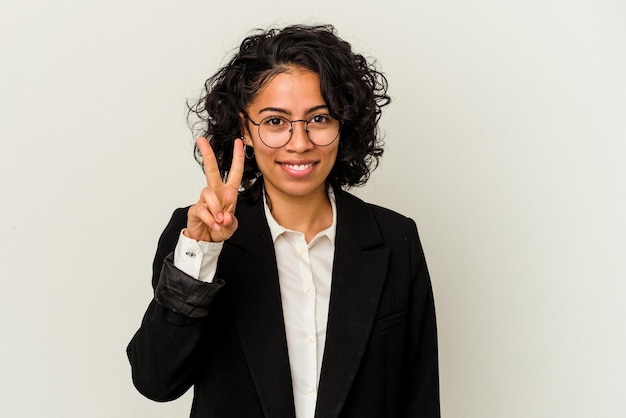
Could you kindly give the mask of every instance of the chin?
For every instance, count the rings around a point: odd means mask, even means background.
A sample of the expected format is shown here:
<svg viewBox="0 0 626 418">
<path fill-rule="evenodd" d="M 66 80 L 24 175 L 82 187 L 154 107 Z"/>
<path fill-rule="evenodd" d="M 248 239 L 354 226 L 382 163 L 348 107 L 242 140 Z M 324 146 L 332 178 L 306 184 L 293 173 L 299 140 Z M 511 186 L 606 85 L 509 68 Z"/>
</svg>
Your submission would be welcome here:
<svg viewBox="0 0 626 418">
<path fill-rule="evenodd" d="M 289 182 L 292 184 L 285 184 L 277 186 L 272 186 L 273 189 L 279 193 L 292 197 L 297 198 L 304 198 L 312 196 L 317 194 L 326 190 L 326 183 L 318 184 L 311 184 L 307 182 Z"/>
</svg>

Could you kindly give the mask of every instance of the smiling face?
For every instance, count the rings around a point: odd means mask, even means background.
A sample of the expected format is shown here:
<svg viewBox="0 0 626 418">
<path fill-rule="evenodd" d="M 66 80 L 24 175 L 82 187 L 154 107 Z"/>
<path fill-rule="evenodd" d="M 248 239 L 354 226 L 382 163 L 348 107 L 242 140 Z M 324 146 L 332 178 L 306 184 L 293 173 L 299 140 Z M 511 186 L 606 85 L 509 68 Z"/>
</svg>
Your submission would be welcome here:
<svg viewBox="0 0 626 418">
<path fill-rule="evenodd" d="M 320 147 L 310 141 L 305 130 L 305 122 L 294 122 L 292 136 L 288 143 L 280 148 L 270 148 L 260 140 L 257 126 L 245 119 L 246 132 L 244 134 L 245 144 L 254 147 L 255 160 L 263 176 L 266 191 L 272 199 L 277 198 L 285 200 L 326 197 L 326 179 L 334 165 L 338 150 L 339 138 L 327 146 Z M 315 115 L 330 113 L 321 93 L 319 75 L 301 68 L 294 68 L 275 76 L 248 106 L 247 115 L 252 121 L 258 122 L 272 116 L 290 120 L 308 120 Z"/>
</svg>

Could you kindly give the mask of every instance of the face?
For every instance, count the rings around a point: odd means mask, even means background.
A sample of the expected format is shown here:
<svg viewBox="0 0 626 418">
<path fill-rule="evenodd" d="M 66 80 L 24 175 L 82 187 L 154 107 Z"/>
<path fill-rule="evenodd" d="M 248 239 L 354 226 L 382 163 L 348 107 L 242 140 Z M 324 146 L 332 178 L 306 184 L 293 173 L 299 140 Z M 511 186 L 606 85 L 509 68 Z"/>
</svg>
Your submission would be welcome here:
<svg viewBox="0 0 626 418">
<path fill-rule="evenodd" d="M 264 177 L 265 189 L 271 198 L 277 197 L 285 199 L 307 199 L 325 196 L 326 180 L 335 162 L 338 150 L 339 138 L 327 146 L 320 147 L 310 141 L 305 130 L 305 124 L 301 122 L 293 122 L 293 132 L 288 144 L 276 149 L 267 147 L 259 138 L 257 127 L 248 120 L 243 120 L 247 129 L 244 133 L 244 143 L 253 147 L 257 164 Z M 316 74 L 305 69 L 295 68 L 279 74 L 272 79 L 247 108 L 248 117 L 258 123 L 269 116 L 278 116 L 291 120 L 307 120 L 315 115 L 328 113 L 328 108 L 321 94 L 319 78 Z"/>
</svg>

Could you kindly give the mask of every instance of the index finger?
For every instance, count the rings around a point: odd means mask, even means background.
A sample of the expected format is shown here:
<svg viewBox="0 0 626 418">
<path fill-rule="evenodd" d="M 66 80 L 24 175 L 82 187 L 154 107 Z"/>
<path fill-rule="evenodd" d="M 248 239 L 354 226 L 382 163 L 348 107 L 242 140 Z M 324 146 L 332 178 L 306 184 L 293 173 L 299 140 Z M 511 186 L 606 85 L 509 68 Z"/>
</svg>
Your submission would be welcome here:
<svg viewBox="0 0 626 418">
<path fill-rule="evenodd" d="M 231 166 L 228 175 L 226 184 L 235 188 L 238 189 L 241 184 L 244 168 L 244 160 L 243 141 L 238 138 L 234 140 L 233 149 L 233 156 Z"/>
<path fill-rule="evenodd" d="M 215 155 L 209 142 L 205 137 L 198 137 L 196 141 L 203 160 L 203 166 L 206 179 L 207 185 L 213 188 L 220 186 L 222 182 L 220 172 Z"/>
</svg>

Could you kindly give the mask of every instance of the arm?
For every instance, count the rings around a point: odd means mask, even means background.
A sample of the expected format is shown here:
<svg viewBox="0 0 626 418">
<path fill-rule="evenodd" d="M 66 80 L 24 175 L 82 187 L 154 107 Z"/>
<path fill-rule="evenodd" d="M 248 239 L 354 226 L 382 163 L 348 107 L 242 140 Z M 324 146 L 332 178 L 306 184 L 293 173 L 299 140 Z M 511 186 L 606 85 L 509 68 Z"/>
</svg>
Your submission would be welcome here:
<svg viewBox="0 0 626 418">
<path fill-rule="evenodd" d="M 240 140 L 234 140 L 233 158 L 227 181 L 223 184 L 215 157 L 207 139 L 200 137 L 197 142 L 203 158 L 207 187 L 203 188 L 199 201 L 187 210 L 181 208 L 175 212 L 160 239 L 153 265 L 152 283 L 155 295 L 144 316 L 141 326 L 129 344 L 127 351 L 132 368 L 133 381 L 138 390 L 148 398 L 160 401 L 172 400 L 184 394 L 194 382 L 194 374 L 201 369 L 206 359 L 206 353 L 199 357 L 201 341 L 206 340 L 205 324 L 214 298 L 224 283 L 219 280 L 204 282 L 195 279 L 174 266 L 173 253 L 181 230 L 185 227 L 184 232 L 187 237 L 197 241 L 221 242 L 231 237 L 238 225 L 234 214 L 244 166 L 243 146 Z"/>
<path fill-rule="evenodd" d="M 415 223 L 411 221 L 412 230 L 411 251 L 411 265 L 412 281 L 410 298 L 411 302 L 407 325 L 410 332 L 407 336 L 407 346 L 409 363 L 407 369 L 407 394 L 409 402 L 405 417 L 410 418 L 440 418 L 440 410 L 438 356 L 436 320 L 432 287 L 423 252 L 419 239 Z"/>
<path fill-rule="evenodd" d="M 219 280 L 209 283 L 199 281 L 177 269 L 173 265 L 172 254 L 179 232 L 186 219 L 186 209 L 180 209 L 175 212 L 160 239 L 153 266 L 153 284 L 155 294 L 144 316 L 141 326 L 128 346 L 127 351 L 132 370 L 133 381 L 138 390 L 148 398 L 159 401 L 173 400 L 186 392 L 193 383 L 193 374 L 198 364 L 204 359 L 198 357 L 198 349 L 203 333 L 204 323 L 213 299 L 224 283 Z"/>
</svg>

